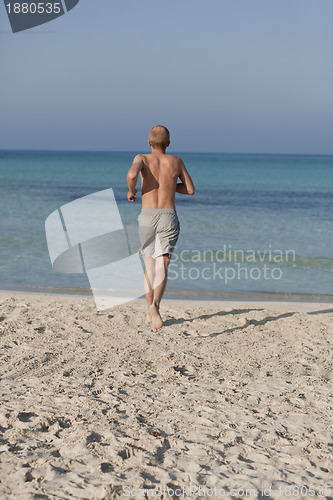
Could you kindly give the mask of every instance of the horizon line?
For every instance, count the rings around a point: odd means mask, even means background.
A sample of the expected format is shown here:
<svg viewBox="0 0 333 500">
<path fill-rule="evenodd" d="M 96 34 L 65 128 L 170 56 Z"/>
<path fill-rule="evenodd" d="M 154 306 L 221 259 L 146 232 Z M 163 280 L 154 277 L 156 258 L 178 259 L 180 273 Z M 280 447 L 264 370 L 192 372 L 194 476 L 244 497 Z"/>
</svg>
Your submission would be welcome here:
<svg viewBox="0 0 333 500">
<path fill-rule="evenodd" d="M 331 153 L 284 153 L 254 152 L 232 152 L 210 151 L 173 151 L 169 154 L 191 154 L 234 155 L 247 155 L 278 156 L 333 156 L 333 152 Z M 136 150 L 128 150 L 88 149 L 37 149 L 33 148 L 29 149 L 23 148 L 18 149 L 6 148 L 0 148 L 0 152 L 56 152 L 63 153 L 61 152 L 76 153 L 126 153 L 141 154 Z M 151 152 L 148 150 L 143 150 L 143 154 Z"/>
</svg>

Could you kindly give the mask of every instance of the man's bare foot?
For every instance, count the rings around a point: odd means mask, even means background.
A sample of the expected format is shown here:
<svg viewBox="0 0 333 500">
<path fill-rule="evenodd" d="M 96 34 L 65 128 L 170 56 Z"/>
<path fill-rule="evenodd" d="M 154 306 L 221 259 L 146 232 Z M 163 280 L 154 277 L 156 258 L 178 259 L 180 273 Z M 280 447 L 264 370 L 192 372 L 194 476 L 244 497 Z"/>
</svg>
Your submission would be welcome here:
<svg viewBox="0 0 333 500">
<path fill-rule="evenodd" d="M 158 306 L 156 304 L 152 304 L 149 309 L 148 313 L 150 316 L 154 332 L 158 332 L 162 329 L 163 323 L 162 319 L 160 315 Z"/>
</svg>

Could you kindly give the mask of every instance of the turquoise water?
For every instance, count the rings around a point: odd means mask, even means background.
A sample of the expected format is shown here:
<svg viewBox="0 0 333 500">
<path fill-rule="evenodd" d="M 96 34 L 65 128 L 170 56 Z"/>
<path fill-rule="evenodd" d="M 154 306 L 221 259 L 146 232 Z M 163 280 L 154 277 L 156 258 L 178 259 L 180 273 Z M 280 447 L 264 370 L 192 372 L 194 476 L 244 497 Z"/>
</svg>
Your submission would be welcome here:
<svg viewBox="0 0 333 500">
<path fill-rule="evenodd" d="M 200 294 L 257 293 L 324 295 L 333 297 L 333 156 L 242 155 L 226 154 L 187 154 L 181 154 L 196 185 L 195 197 L 177 195 L 177 210 L 181 225 L 181 234 L 170 269 L 168 291 L 194 291 Z M 44 223 L 49 214 L 64 204 L 91 193 L 112 187 L 124 225 L 135 225 L 140 211 L 140 197 L 135 204 L 127 202 L 126 174 L 134 155 L 130 152 L 46 152 L 0 151 L 0 288 L 33 288 L 68 289 L 90 287 L 85 275 L 72 275 L 55 272 L 51 266 L 45 236 Z"/>
</svg>

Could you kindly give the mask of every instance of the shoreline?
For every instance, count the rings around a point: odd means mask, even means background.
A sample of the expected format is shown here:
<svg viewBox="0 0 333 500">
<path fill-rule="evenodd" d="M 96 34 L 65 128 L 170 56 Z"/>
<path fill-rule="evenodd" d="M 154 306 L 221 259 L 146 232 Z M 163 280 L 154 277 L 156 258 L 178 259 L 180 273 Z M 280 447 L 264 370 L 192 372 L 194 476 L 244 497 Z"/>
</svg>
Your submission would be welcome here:
<svg viewBox="0 0 333 500">
<path fill-rule="evenodd" d="M 163 301 L 176 301 L 208 303 L 225 302 L 259 302 L 270 303 L 274 302 L 281 303 L 311 303 L 316 304 L 320 303 L 333 304 L 333 295 L 321 294 L 280 293 L 264 292 L 258 292 L 240 293 L 232 292 L 228 293 L 212 292 L 202 292 L 182 290 L 183 291 L 169 291 L 167 290 L 164 295 Z M 90 288 L 67 288 L 27 287 L 17 288 L 8 286 L 8 288 L 0 285 L 0 295 L 9 294 L 30 295 L 35 296 L 37 295 L 74 297 L 81 298 L 94 298 Z M 133 300 L 144 299 L 144 295 Z"/>
<path fill-rule="evenodd" d="M 169 296 L 165 296 L 162 301 L 161 306 L 161 312 L 163 317 L 165 311 L 174 308 L 178 309 L 187 308 L 194 310 L 203 310 L 238 311 L 244 309 L 250 309 L 254 306 L 261 310 L 284 313 L 303 313 L 308 314 L 333 313 L 333 303 L 321 300 L 312 301 L 308 300 L 278 300 L 259 298 L 254 299 L 249 297 L 229 297 L 212 299 L 196 297 L 189 298 L 185 297 L 181 299 Z M 59 308 L 69 305 L 76 305 L 81 311 L 83 304 L 99 316 L 107 315 L 112 310 L 122 311 L 125 315 L 127 310 L 133 307 L 138 308 L 142 311 L 146 311 L 146 302 L 144 297 L 137 298 L 119 305 L 115 305 L 103 310 L 97 310 L 92 294 L 90 295 L 58 293 L 52 293 L 30 291 L 0 290 L 0 301 L 9 300 L 40 302 L 42 304 L 58 304 Z"/>
</svg>

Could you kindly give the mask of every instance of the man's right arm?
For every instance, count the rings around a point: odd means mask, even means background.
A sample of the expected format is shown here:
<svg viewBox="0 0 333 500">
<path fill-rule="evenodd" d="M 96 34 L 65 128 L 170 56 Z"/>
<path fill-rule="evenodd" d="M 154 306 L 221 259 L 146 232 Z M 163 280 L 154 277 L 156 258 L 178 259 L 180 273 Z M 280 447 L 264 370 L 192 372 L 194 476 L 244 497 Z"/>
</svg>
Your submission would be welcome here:
<svg viewBox="0 0 333 500">
<path fill-rule="evenodd" d="M 190 195 L 194 195 L 195 189 L 193 182 L 182 160 L 180 160 L 181 165 L 180 166 L 180 170 L 179 177 L 181 181 L 180 183 L 177 183 L 176 190 L 177 193 Z"/>
<path fill-rule="evenodd" d="M 136 200 L 135 194 L 137 193 L 136 186 L 139 174 L 143 167 L 143 159 L 142 155 L 137 155 L 134 159 L 131 167 L 128 172 L 127 177 L 127 183 L 129 188 L 128 195 L 127 194 L 128 201 L 132 202 Z"/>
</svg>

